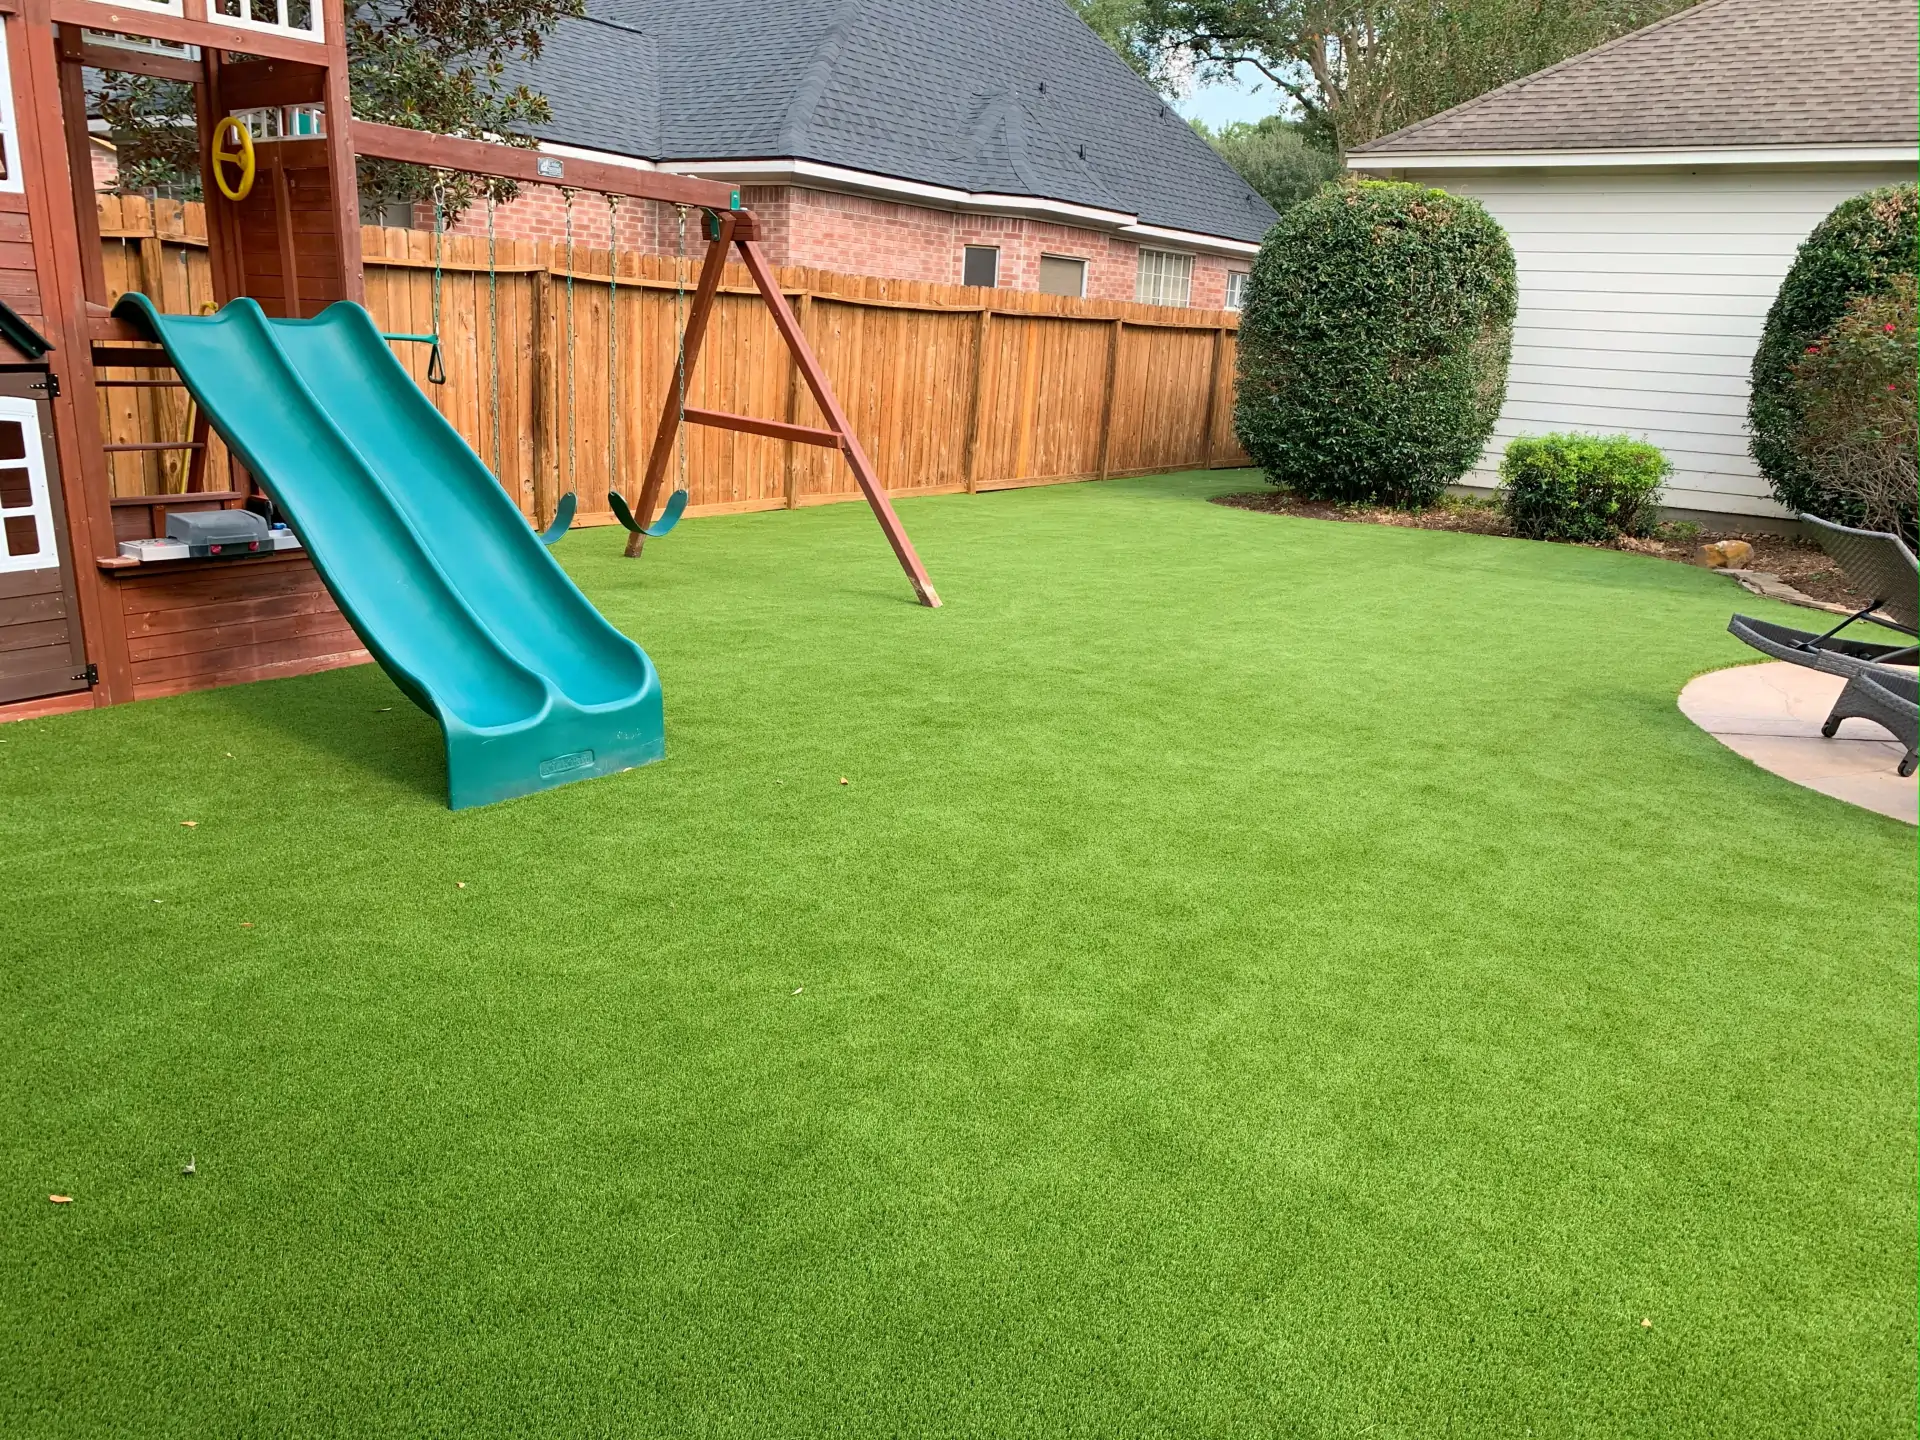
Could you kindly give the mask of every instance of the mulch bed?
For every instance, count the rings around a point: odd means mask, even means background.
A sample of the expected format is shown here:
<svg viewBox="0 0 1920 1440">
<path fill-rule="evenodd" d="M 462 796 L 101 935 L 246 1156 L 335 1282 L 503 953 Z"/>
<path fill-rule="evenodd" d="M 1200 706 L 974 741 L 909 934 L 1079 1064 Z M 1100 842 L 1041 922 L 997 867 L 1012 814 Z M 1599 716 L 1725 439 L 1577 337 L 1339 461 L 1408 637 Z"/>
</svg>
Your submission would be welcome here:
<svg viewBox="0 0 1920 1440">
<path fill-rule="evenodd" d="M 1704 530 L 1685 539 L 1623 537 L 1610 547 L 1694 565 L 1698 549 L 1709 542 L 1740 538 L 1753 546 L 1754 556 L 1745 569 L 1773 574 L 1812 599 L 1857 609 L 1871 598 L 1853 589 L 1826 554 L 1810 542 L 1770 532 Z M 1404 511 L 1372 506 L 1346 506 L 1331 502 L 1304 500 L 1277 490 L 1214 496 L 1214 503 L 1255 511 L 1333 521 L 1452 531 L 1510 537 L 1508 522 L 1489 501 L 1448 497 L 1424 511 Z"/>
</svg>

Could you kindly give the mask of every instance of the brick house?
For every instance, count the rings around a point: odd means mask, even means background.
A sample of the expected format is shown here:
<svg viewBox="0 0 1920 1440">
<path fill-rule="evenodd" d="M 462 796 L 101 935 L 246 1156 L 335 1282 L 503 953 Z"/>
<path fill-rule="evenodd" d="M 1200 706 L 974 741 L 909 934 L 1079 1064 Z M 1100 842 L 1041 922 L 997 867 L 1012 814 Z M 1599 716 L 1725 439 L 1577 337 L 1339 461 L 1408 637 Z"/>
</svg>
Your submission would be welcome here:
<svg viewBox="0 0 1920 1440">
<path fill-rule="evenodd" d="M 590 0 L 586 17 L 561 21 L 538 59 L 509 72 L 548 97 L 554 118 L 536 131 L 547 150 L 734 182 L 764 223 L 774 262 L 882 276 L 1208 308 L 1233 308 L 1260 239 L 1276 218 L 1272 209 L 1060 0 L 982 0 L 965 8 L 937 0 Z M 613 216 L 598 196 L 579 195 L 572 211 L 577 243 L 604 247 L 613 223 L 622 248 L 673 254 L 680 243 L 674 212 L 633 206 Z M 567 217 L 560 191 L 534 187 L 495 213 L 496 233 L 515 238 L 561 238 Z M 460 234 L 485 230 L 477 208 L 454 222 Z"/>
</svg>

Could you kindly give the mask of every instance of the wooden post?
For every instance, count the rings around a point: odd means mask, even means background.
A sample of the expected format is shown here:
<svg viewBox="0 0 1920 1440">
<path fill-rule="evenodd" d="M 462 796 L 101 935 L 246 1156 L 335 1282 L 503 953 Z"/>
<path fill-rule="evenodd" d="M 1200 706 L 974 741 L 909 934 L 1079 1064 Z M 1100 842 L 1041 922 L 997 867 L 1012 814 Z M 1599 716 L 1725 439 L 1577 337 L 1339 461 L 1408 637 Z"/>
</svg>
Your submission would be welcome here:
<svg viewBox="0 0 1920 1440">
<path fill-rule="evenodd" d="M 800 447 L 790 439 L 784 443 L 785 457 L 785 506 L 790 510 L 797 508 L 800 464 Z M 801 381 L 797 363 L 790 363 L 787 369 L 787 386 L 784 410 L 785 421 L 789 424 L 797 424 Z M 796 322 L 804 333 L 811 310 L 813 293 L 810 287 L 799 295 Z"/>
<path fill-rule="evenodd" d="M 722 212 L 719 219 L 719 233 L 709 244 L 678 353 L 681 370 L 689 387 L 732 242 L 736 222 L 731 212 Z M 635 521 L 643 527 L 652 522 L 680 424 L 681 380 L 670 371 L 667 390 L 641 490 L 632 511 Z M 632 559 L 642 555 L 646 536 L 630 531 L 624 553 Z"/>
<path fill-rule="evenodd" d="M 1210 364 L 1208 392 L 1202 441 L 1202 469 L 1212 469 L 1215 454 L 1214 439 L 1219 411 L 1219 388 L 1225 345 L 1226 327 L 1222 325 L 1215 328 Z"/>
<path fill-rule="evenodd" d="M 921 604 L 938 609 L 941 601 L 889 501 L 830 384 L 755 240 L 742 238 L 737 243 L 743 259 L 827 424 L 840 439 L 840 446 Z M 731 238 L 731 225 L 723 219 L 722 240 Z"/>
<path fill-rule="evenodd" d="M 72 178 L 76 227 L 82 251 L 80 261 L 87 303 L 105 306 L 108 301 L 94 188 L 82 54 L 82 33 L 78 26 L 62 25 L 58 35 L 60 108 L 66 142 L 68 166 Z"/>
<path fill-rule="evenodd" d="M 973 362 L 964 455 L 964 484 L 967 493 L 977 493 L 982 449 L 980 432 L 986 393 L 985 381 L 987 346 L 991 331 L 992 311 L 989 305 L 983 305 L 977 315 L 974 333 Z"/>
<path fill-rule="evenodd" d="M 42 290 L 46 334 L 58 347 L 54 358 L 63 386 L 52 402 L 60 480 L 87 655 L 99 667 L 97 701 L 111 703 L 133 698 L 125 618 L 118 595 L 102 578 L 93 558 L 116 555 L 110 492 L 92 369 L 87 309 L 89 272 L 99 264 L 97 212 L 93 212 L 90 159 L 81 175 L 75 175 L 63 122 L 63 87 L 48 0 L 25 0 L 17 15 L 5 17 L 17 97 L 24 193 L 32 217 L 30 244 Z M 96 213 L 90 263 L 80 234 L 83 213 Z"/>
<path fill-rule="evenodd" d="M 304 318 L 302 308 L 289 188 L 285 171 L 281 163 L 281 145 L 259 147 L 267 152 L 268 162 L 266 167 L 274 205 L 275 229 L 282 272 L 284 317 L 288 319 Z M 340 242 L 344 246 L 349 243 L 349 237 L 343 235 Z"/>
<path fill-rule="evenodd" d="M 1101 415 L 1097 470 L 1098 478 L 1102 480 L 1109 478 L 1110 471 L 1111 437 L 1117 381 L 1117 369 L 1124 322 L 1117 318 L 1113 321 L 1109 339 Z"/>
<path fill-rule="evenodd" d="M 203 183 L 204 211 L 207 230 L 209 262 L 214 304 L 223 305 L 240 293 L 244 272 L 241 256 L 236 209 L 212 183 Z M 211 174 L 212 133 L 221 109 L 223 52 L 211 47 L 203 51 L 204 82 L 195 112 L 203 177 Z M 342 245 L 350 244 L 350 237 L 342 236 Z"/>
<path fill-rule="evenodd" d="M 338 237 L 338 286 L 341 297 L 364 305 L 365 294 L 354 134 L 349 89 L 349 58 L 347 48 L 347 7 L 343 0 L 316 0 L 321 5 L 326 37 L 325 105 L 326 111 L 326 147 L 333 214 Z"/>
</svg>

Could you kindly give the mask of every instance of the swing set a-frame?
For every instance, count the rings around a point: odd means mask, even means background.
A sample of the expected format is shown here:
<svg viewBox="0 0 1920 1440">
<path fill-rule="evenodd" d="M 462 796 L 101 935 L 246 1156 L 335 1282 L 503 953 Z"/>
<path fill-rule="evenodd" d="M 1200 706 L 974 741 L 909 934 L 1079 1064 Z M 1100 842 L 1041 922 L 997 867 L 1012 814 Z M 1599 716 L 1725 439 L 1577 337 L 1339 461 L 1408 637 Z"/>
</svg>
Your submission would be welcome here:
<svg viewBox="0 0 1920 1440">
<path fill-rule="evenodd" d="M 939 597 L 761 247 L 758 219 L 740 205 L 739 190 L 718 182 L 365 122 L 354 122 L 353 137 L 356 154 L 523 184 L 543 184 L 623 198 L 658 201 L 701 213 L 706 249 L 680 334 L 673 373 L 638 490 L 631 502 L 615 488 L 608 493 L 609 506 L 628 533 L 626 555 L 638 558 L 647 541 L 670 529 L 686 499 L 676 490 L 663 517 L 659 508 L 676 448 L 690 424 L 836 450 L 845 459 L 921 604 L 938 608 Z M 737 253 L 826 424 L 816 427 L 689 406 L 685 401 L 729 259 Z"/>
</svg>

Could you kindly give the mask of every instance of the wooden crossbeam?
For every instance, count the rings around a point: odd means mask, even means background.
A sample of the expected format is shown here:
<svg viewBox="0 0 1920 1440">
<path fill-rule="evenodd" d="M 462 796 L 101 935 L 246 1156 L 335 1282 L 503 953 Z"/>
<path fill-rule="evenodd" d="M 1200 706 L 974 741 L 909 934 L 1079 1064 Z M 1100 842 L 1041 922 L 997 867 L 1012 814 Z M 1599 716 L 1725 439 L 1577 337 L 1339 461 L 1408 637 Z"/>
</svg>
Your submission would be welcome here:
<svg viewBox="0 0 1920 1440">
<path fill-rule="evenodd" d="M 738 208 L 738 191 L 728 184 L 508 146 L 358 120 L 352 124 L 352 143 L 355 154 L 535 184 L 548 184 L 724 211 Z"/>
<path fill-rule="evenodd" d="M 683 414 L 688 423 L 834 449 L 842 448 L 841 437 L 833 431 L 755 417 L 688 407 Z"/>
</svg>

